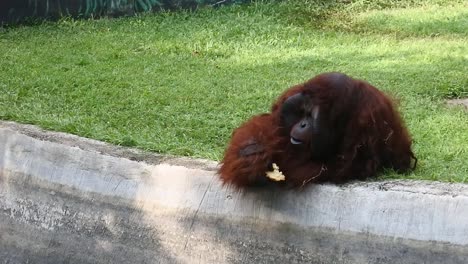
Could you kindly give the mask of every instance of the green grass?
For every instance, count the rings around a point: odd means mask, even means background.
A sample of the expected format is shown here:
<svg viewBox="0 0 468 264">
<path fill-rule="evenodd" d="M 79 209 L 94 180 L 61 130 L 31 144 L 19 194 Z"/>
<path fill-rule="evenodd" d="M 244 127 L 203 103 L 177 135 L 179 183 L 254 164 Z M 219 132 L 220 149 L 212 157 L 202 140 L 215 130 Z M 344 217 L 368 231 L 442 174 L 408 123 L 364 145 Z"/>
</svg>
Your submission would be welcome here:
<svg viewBox="0 0 468 264">
<path fill-rule="evenodd" d="M 411 1 L 298 1 L 258 3 L 189 12 L 164 13 L 119 19 L 85 20 L 64 19 L 57 23 L 45 23 L 35 26 L 21 26 L 0 30 L 0 119 L 37 124 L 45 128 L 163 153 L 219 160 L 233 128 L 252 115 L 268 111 L 272 101 L 286 88 L 326 71 L 340 71 L 368 81 L 399 99 L 401 110 L 415 142 L 414 148 L 419 160 L 419 168 L 407 177 L 388 172 L 385 177 L 403 177 L 449 181 L 468 182 L 468 113 L 460 108 L 447 108 L 444 99 L 468 96 L 468 5 L 462 1 L 415 0 Z"/>
</svg>

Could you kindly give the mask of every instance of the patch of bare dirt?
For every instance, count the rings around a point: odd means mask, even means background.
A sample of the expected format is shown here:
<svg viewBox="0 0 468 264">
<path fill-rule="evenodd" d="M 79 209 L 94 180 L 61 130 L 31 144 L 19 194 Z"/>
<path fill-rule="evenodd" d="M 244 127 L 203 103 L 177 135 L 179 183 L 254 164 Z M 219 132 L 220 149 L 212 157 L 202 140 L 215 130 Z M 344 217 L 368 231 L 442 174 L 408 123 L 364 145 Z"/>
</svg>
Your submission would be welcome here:
<svg viewBox="0 0 468 264">
<path fill-rule="evenodd" d="M 462 106 L 466 109 L 468 110 L 468 98 L 464 98 L 460 99 L 455 99 L 449 100 L 447 101 L 448 105 L 453 106 Z"/>
</svg>

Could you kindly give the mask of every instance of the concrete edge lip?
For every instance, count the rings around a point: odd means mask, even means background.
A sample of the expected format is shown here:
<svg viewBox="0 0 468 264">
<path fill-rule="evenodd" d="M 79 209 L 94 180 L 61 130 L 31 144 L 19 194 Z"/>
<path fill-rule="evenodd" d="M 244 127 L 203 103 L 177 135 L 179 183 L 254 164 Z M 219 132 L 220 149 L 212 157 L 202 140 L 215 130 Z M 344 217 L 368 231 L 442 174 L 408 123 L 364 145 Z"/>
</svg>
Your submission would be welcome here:
<svg viewBox="0 0 468 264">
<path fill-rule="evenodd" d="M 28 222 L 27 208 L 18 205 L 21 195 L 12 191 L 26 184 L 48 193 L 64 193 L 87 200 L 91 195 L 99 195 L 119 206 L 137 207 L 150 215 L 158 216 L 166 212 L 178 212 L 193 217 L 191 227 L 201 216 L 212 216 L 232 220 L 250 219 L 258 223 L 272 224 L 278 223 L 310 228 L 326 229 L 335 232 L 350 232 L 460 246 L 468 246 L 468 185 L 463 184 L 417 181 L 358 182 L 341 186 L 329 185 L 314 185 L 302 192 L 271 190 L 253 190 L 239 192 L 223 187 L 215 175 L 217 162 L 164 156 L 146 153 L 142 151 L 114 146 L 100 142 L 62 133 L 44 131 L 34 126 L 17 124 L 12 122 L 0 122 L 0 200 L 0 209 L 20 212 L 10 216 L 18 221 Z M 48 230 L 53 230 L 61 224 L 55 220 L 44 224 Z M 45 212 L 41 219 L 50 219 Z"/>
<path fill-rule="evenodd" d="M 56 143 L 66 146 L 72 147 L 76 147 L 82 150 L 99 153 L 103 155 L 129 159 L 135 161 L 144 162 L 150 164 L 155 164 L 166 163 L 166 164 L 183 166 L 188 168 L 205 169 L 203 170 L 213 171 L 217 170 L 217 163 L 213 161 L 202 159 L 196 159 L 184 157 L 180 157 L 146 152 L 135 148 L 116 146 L 101 141 L 80 137 L 75 135 L 59 132 L 48 131 L 33 125 L 23 124 L 7 121 L 0 121 L 0 128 L 8 129 L 37 139 L 42 141 Z"/>
</svg>

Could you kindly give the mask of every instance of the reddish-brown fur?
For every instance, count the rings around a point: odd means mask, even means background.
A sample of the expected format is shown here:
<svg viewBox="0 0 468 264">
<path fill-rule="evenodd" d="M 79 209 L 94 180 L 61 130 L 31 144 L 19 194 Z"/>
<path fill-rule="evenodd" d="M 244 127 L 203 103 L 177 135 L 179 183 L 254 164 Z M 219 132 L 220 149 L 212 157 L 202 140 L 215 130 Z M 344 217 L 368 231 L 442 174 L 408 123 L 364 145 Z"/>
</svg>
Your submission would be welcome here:
<svg viewBox="0 0 468 264">
<path fill-rule="evenodd" d="M 279 184 L 294 187 L 300 187 L 312 182 L 328 182 L 341 183 L 354 179 L 364 179 L 375 176 L 384 168 L 390 168 L 402 173 L 415 168 L 416 159 L 411 149 L 411 138 L 392 102 L 386 95 L 365 81 L 356 80 L 340 73 L 324 73 L 302 84 L 294 86 L 284 92 L 272 106 L 271 113 L 255 116 L 234 131 L 218 173 L 225 184 L 241 187 L 263 184 L 270 181 L 264 174 L 271 169 L 271 164 L 276 163 L 287 179 Z M 312 104 L 317 105 L 326 113 L 326 126 L 332 128 L 330 154 L 321 159 L 313 158 L 311 151 L 297 149 L 290 142 L 289 131 L 280 125 L 280 108 L 287 98 L 298 93 L 308 94 Z"/>
</svg>

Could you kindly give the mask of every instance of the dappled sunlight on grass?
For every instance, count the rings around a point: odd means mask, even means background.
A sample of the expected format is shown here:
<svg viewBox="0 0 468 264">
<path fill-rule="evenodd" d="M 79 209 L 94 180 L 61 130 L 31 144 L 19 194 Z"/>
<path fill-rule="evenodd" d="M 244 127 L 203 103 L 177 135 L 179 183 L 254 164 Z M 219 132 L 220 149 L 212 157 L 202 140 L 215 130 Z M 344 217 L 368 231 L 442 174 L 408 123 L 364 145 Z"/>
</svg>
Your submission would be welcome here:
<svg viewBox="0 0 468 264">
<path fill-rule="evenodd" d="M 403 36 L 428 36 L 435 37 L 440 36 L 457 37 L 466 37 L 468 33 L 466 29 L 468 26 L 468 5 L 466 2 L 440 8 L 440 6 L 424 6 L 415 8 L 403 9 L 404 8 L 385 10 L 376 10 L 359 14 L 354 20 L 356 28 L 362 31 L 369 31 L 380 34 L 394 33 Z"/>
<path fill-rule="evenodd" d="M 468 115 L 461 108 L 447 109 L 443 103 L 444 98 L 468 97 L 468 51 L 465 15 L 468 9 L 462 1 L 450 1 L 445 4 L 435 0 L 421 0 L 421 5 L 398 2 L 376 1 L 363 6 L 364 1 L 353 1 L 348 5 L 334 1 L 320 2 L 311 0 L 238 5 L 216 9 L 201 9 L 193 13 L 185 11 L 170 13 L 149 14 L 119 19 L 81 20 L 64 19 L 57 23 L 46 23 L 36 26 L 10 28 L 0 33 L 0 118 L 36 124 L 49 129 L 58 130 L 119 144 L 170 154 L 219 159 L 233 129 L 252 115 L 268 111 L 273 100 L 287 87 L 304 81 L 321 72 L 338 71 L 366 80 L 397 98 L 406 121 L 415 140 L 415 148 L 422 166 L 410 177 L 466 181 L 468 153 L 467 148 Z"/>
</svg>

